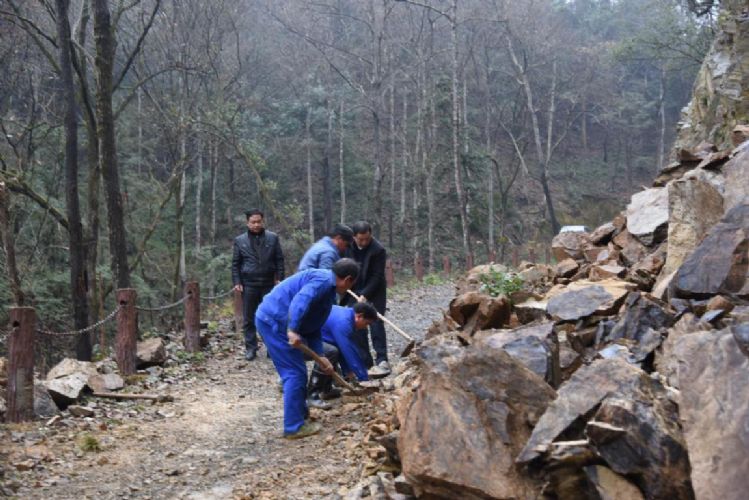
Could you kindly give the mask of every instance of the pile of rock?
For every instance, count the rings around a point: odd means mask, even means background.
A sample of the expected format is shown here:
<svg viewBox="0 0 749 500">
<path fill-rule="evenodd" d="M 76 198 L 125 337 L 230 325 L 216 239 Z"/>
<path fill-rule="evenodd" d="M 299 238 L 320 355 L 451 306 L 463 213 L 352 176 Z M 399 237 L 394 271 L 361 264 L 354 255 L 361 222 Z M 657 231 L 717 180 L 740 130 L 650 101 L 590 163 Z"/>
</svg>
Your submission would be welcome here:
<svg viewBox="0 0 749 500">
<path fill-rule="evenodd" d="M 35 380 L 34 393 L 34 414 L 41 419 L 55 416 L 62 410 L 67 410 L 72 416 L 90 416 L 93 412 L 85 406 L 78 405 L 87 394 L 96 393 L 108 393 L 125 388 L 125 381 L 117 372 L 117 364 L 110 358 L 95 362 L 80 361 L 70 358 L 64 358 L 49 371 L 43 380 Z M 164 365 L 168 360 L 164 342 L 160 337 L 153 337 L 137 343 L 137 369 L 143 369 Z M 0 416 L 0 421 L 4 420 L 6 392 L 5 394 L 6 360 L 0 357 Z"/>
<path fill-rule="evenodd" d="M 710 144 L 679 153 L 679 161 L 665 169 L 652 187 L 634 195 L 625 212 L 590 233 L 561 233 L 552 243 L 555 267 L 523 263 L 517 271 L 524 279 L 523 291 L 492 297 L 482 285 L 481 275 L 507 269 L 478 267 L 461 281 L 444 319 L 432 326 L 395 392 L 396 403 L 389 440 L 397 436 L 395 449 L 384 453 L 403 475 L 393 478 L 381 474 L 369 483 L 369 493 L 400 483 L 397 493 L 431 497 L 490 498 L 526 498 L 544 495 L 565 498 L 733 498 L 748 490 L 749 394 L 745 384 L 749 372 L 749 141 L 730 151 L 717 151 Z"/>
</svg>

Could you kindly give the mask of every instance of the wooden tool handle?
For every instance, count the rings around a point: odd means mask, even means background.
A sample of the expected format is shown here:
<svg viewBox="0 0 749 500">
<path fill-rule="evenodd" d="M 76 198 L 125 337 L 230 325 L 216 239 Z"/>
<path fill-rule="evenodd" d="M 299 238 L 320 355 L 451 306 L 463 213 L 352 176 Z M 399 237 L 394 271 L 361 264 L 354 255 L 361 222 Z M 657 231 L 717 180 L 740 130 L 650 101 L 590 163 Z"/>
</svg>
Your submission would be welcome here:
<svg viewBox="0 0 749 500">
<path fill-rule="evenodd" d="M 414 339 L 391 321 L 384 316 L 377 312 L 378 318 L 386 323 L 394 329 L 398 333 L 403 337 L 409 341 L 414 343 Z M 346 291 L 359 302 L 360 298 L 357 294 L 350 290 Z"/>
<path fill-rule="evenodd" d="M 323 364 L 321 355 L 320 356 L 307 346 L 302 343 L 297 346 L 293 346 L 300 350 L 305 354 L 311 357 L 316 362 L 321 365 Z M 332 374 L 335 381 L 351 392 L 355 393 L 358 391 L 334 370 Z"/>
</svg>

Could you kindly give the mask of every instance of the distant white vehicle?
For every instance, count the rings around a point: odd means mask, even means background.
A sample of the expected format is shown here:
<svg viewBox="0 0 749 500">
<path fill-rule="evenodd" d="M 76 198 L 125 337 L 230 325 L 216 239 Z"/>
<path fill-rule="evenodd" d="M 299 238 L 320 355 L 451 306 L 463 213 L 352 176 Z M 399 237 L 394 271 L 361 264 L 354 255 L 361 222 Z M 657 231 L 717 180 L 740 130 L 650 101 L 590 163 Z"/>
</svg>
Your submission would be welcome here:
<svg viewBox="0 0 749 500">
<path fill-rule="evenodd" d="M 586 226 L 580 225 L 569 225 L 561 227 L 561 228 L 559 232 L 561 235 L 561 233 L 570 232 L 589 232 L 588 228 Z"/>
</svg>

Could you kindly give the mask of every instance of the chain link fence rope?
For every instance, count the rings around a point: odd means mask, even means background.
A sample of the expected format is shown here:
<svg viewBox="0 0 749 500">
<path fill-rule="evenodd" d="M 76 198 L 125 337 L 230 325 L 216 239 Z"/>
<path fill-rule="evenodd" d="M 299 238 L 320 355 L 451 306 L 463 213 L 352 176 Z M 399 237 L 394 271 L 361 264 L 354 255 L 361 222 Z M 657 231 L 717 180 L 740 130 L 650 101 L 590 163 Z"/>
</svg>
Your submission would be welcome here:
<svg viewBox="0 0 749 500">
<path fill-rule="evenodd" d="M 118 312 L 121 310 L 122 306 L 118 306 L 107 316 L 101 320 L 93 324 L 82 329 L 59 332 L 43 329 L 37 329 L 37 332 L 44 335 L 57 336 L 71 336 L 86 333 L 95 329 L 101 326 L 111 320 L 114 319 Z"/>
</svg>

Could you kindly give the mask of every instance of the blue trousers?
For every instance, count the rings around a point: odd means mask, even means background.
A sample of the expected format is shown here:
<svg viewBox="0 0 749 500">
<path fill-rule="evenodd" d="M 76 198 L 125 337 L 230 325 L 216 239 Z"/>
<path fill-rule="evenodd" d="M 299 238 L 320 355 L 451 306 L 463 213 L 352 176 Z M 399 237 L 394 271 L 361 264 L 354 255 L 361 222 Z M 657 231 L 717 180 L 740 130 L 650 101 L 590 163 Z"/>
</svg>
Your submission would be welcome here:
<svg viewBox="0 0 749 500">
<path fill-rule="evenodd" d="M 287 336 L 286 325 L 275 322 L 268 323 L 256 317 L 255 322 L 258 332 L 262 337 L 269 355 L 283 383 L 283 400 L 284 408 L 283 429 L 285 434 L 295 434 L 304 423 L 307 408 L 306 403 L 307 387 L 307 370 L 303 355 L 300 351 L 289 345 Z"/>
</svg>

